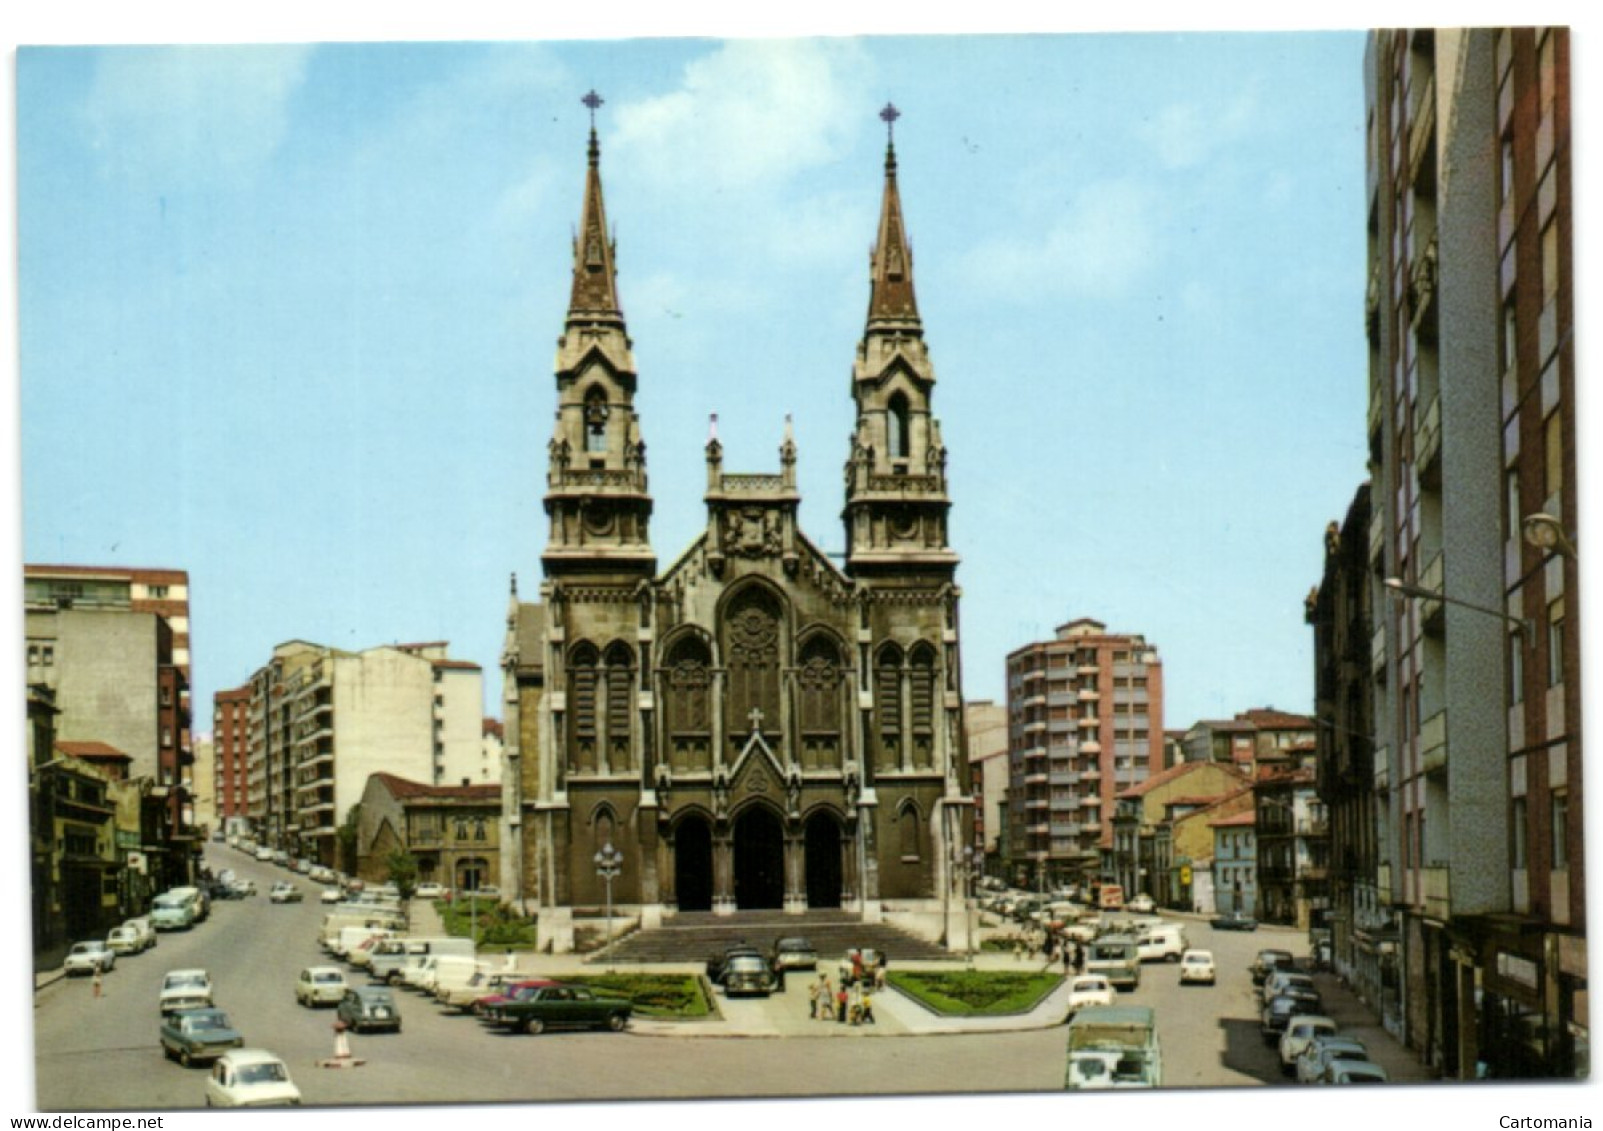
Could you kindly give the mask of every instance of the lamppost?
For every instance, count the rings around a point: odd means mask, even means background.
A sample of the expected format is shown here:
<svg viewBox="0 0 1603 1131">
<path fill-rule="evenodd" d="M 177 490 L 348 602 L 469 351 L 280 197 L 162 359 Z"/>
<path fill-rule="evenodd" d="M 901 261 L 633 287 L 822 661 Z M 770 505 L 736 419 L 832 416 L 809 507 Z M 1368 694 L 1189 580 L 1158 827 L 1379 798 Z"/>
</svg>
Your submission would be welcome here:
<svg viewBox="0 0 1603 1131">
<path fill-rule="evenodd" d="M 1525 543 L 1550 553 L 1556 552 L 1573 559 L 1579 555 L 1574 542 L 1566 533 L 1560 520 L 1554 516 L 1543 512 L 1537 512 L 1525 517 L 1521 524 Z"/>
<path fill-rule="evenodd" d="M 1462 607 L 1501 619 L 1510 624 L 1519 632 L 1527 643 L 1533 640 L 1535 627 L 1532 621 L 1513 616 L 1504 611 L 1466 601 L 1404 581 L 1399 578 L 1393 577 L 1384 579 L 1384 586 L 1402 596 L 1438 601 Z"/>
<path fill-rule="evenodd" d="M 606 946 L 608 957 L 608 973 L 614 972 L 611 949 L 612 935 L 612 889 L 613 881 L 620 873 L 623 860 L 623 852 L 617 851 L 609 840 L 594 857 L 598 876 L 604 880 L 606 887 Z"/>
<path fill-rule="evenodd" d="M 964 902 L 967 943 L 966 964 L 969 969 L 973 969 L 975 961 L 975 931 L 973 919 L 973 898 L 972 885 L 975 874 L 983 866 L 983 854 L 972 846 L 954 849 L 954 866 L 961 879 Z"/>
</svg>

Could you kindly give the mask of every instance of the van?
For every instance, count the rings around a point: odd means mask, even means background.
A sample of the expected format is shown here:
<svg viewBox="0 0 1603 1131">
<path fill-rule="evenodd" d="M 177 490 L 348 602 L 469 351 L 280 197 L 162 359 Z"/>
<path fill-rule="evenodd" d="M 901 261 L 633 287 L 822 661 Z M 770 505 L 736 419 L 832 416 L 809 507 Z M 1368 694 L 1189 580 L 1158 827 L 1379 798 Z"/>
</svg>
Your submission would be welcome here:
<svg viewBox="0 0 1603 1131">
<path fill-rule="evenodd" d="M 193 887 L 177 887 L 158 895 L 153 901 L 149 919 L 156 930 L 171 930 L 190 929 L 198 920 L 201 912 L 199 890 Z"/>
<path fill-rule="evenodd" d="M 1156 1029 L 1154 1011 L 1148 1007 L 1085 1007 L 1070 1021 L 1065 1086 L 1066 1090 L 1092 1090 L 1160 1087 L 1163 1081 L 1161 1048 Z"/>
<path fill-rule="evenodd" d="M 340 926 L 327 936 L 327 948 L 330 953 L 342 959 L 347 957 L 369 939 L 387 937 L 393 933 L 387 928 L 345 924 Z"/>
<path fill-rule="evenodd" d="M 1101 974 L 1117 987 L 1135 989 L 1140 983 L 1140 970 L 1136 939 L 1128 935 L 1110 934 L 1094 940 L 1088 945 L 1085 967 L 1085 974 Z"/>
<path fill-rule="evenodd" d="M 1178 962 L 1185 950 L 1189 949 L 1189 944 L 1184 928 L 1175 924 L 1162 924 L 1147 927 L 1137 938 L 1138 957 L 1140 961 L 1159 961 Z"/>
<path fill-rule="evenodd" d="M 393 981 L 399 978 L 403 970 L 414 957 L 448 955 L 474 957 L 475 947 L 471 939 L 455 937 L 432 938 L 396 938 L 388 940 L 374 952 L 370 973 L 375 979 Z"/>
<path fill-rule="evenodd" d="M 489 964 L 471 956 L 442 954 L 436 957 L 431 983 L 427 988 L 437 999 L 443 998 L 449 991 L 466 987 L 471 983 L 476 974 L 489 971 Z"/>
</svg>

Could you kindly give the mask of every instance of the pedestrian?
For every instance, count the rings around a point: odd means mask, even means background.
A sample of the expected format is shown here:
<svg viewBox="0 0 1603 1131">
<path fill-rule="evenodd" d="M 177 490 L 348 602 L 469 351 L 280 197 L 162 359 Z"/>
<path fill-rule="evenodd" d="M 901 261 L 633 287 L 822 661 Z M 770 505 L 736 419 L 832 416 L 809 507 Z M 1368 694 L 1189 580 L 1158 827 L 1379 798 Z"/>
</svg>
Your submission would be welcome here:
<svg viewBox="0 0 1603 1131">
<path fill-rule="evenodd" d="M 841 1025 L 846 1022 L 848 994 L 845 984 L 837 990 L 835 997 L 836 1013 L 835 1021 Z"/>
<path fill-rule="evenodd" d="M 98 999 L 103 996 L 103 981 L 102 972 L 98 964 L 93 972 L 92 981 L 92 994 L 93 998 Z"/>
<path fill-rule="evenodd" d="M 872 1002 L 872 995 L 866 988 L 861 997 L 860 1014 L 862 1024 L 876 1024 L 873 1013 Z"/>
<path fill-rule="evenodd" d="M 873 985 L 874 990 L 883 990 L 885 986 L 886 974 L 886 968 L 888 964 L 888 957 L 881 952 L 874 970 Z"/>
<path fill-rule="evenodd" d="M 848 996 L 848 1021 L 852 1026 L 860 1025 L 862 1005 L 862 981 L 852 983 Z"/>
<path fill-rule="evenodd" d="M 1071 940 L 1066 940 L 1062 948 L 1061 957 L 1064 976 L 1070 976 L 1074 971 L 1076 965 L 1074 953 L 1077 945 Z"/>
</svg>

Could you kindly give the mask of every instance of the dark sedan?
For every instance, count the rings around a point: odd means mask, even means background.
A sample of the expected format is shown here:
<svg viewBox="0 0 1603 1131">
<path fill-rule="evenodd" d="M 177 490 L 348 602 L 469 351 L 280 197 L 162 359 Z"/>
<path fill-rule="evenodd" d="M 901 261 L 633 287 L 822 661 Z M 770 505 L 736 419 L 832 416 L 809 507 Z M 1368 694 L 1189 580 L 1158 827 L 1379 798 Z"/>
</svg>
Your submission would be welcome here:
<svg viewBox="0 0 1603 1131">
<path fill-rule="evenodd" d="M 1290 1018 L 1295 1015 L 1320 1013 L 1321 1006 L 1318 996 L 1293 990 L 1273 997 L 1263 1006 L 1260 1030 L 1266 1044 L 1275 1044 L 1285 1030 Z"/>
<path fill-rule="evenodd" d="M 184 1066 L 215 1060 L 231 1049 L 243 1047 L 243 1036 L 232 1028 L 226 1015 L 222 1010 L 207 1008 L 182 1010 L 166 1015 L 160 1029 L 160 1042 L 164 1055 L 170 1059 L 175 1058 Z"/>
<path fill-rule="evenodd" d="M 387 1030 L 399 1033 L 401 1029 L 401 1015 L 392 992 L 387 986 L 359 986 L 348 989 L 337 1008 L 337 1017 L 357 1033 L 372 1030 Z"/>
<path fill-rule="evenodd" d="M 1210 925 L 1214 930 L 1256 931 L 1258 924 L 1257 919 L 1235 912 L 1216 917 L 1210 920 Z"/>
<path fill-rule="evenodd" d="M 568 1028 L 606 1028 L 618 1033 L 627 1027 L 634 1006 L 627 999 L 600 997 L 588 986 L 553 983 L 531 987 L 487 1008 L 485 1018 L 490 1024 L 507 1028 L 519 1033 L 540 1033 L 549 1029 Z"/>
</svg>

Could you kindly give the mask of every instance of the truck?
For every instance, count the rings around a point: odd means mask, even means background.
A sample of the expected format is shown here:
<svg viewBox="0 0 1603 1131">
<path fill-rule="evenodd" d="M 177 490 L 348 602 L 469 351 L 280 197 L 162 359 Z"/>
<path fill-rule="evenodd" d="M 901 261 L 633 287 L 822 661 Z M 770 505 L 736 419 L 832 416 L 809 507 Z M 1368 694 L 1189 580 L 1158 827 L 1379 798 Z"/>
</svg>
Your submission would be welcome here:
<svg viewBox="0 0 1603 1131">
<path fill-rule="evenodd" d="M 1090 1006 L 1079 1010 L 1069 1024 L 1065 1090 L 1089 1090 L 1151 1088 L 1162 1085 L 1162 1061 L 1153 1008 L 1138 1006 Z"/>
<path fill-rule="evenodd" d="M 1122 910 L 1124 906 L 1124 893 L 1121 884 L 1104 882 L 1100 887 L 1098 895 L 1098 907 L 1103 910 Z"/>
<path fill-rule="evenodd" d="M 1084 973 L 1104 975 L 1113 985 L 1122 989 L 1134 989 L 1140 985 L 1140 969 L 1138 945 L 1135 937 L 1125 934 L 1108 934 L 1095 939 L 1088 946 Z"/>
</svg>

